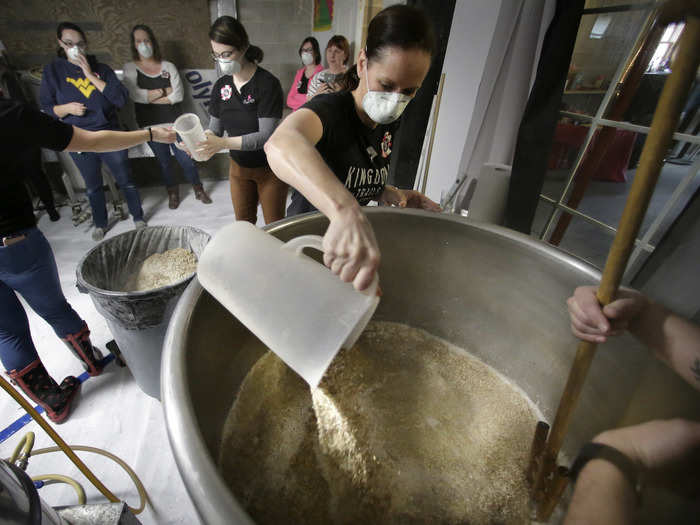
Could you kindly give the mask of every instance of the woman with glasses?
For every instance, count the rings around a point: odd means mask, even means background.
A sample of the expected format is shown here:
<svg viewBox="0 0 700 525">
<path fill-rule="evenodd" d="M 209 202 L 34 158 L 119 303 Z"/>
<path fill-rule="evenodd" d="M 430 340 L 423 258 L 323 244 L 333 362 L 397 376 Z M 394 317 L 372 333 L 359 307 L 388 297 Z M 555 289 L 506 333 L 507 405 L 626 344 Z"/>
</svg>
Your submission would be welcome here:
<svg viewBox="0 0 700 525">
<path fill-rule="evenodd" d="M 302 62 L 303 66 L 297 71 L 287 96 L 287 106 L 294 110 L 296 110 L 306 102 L 309 83 L 313 79 L 315 75 L 323 69 L 321 62 L 320 48 L 317 40 L 313 37 L 307 37 L 302 43 L 298 52 Z"/>
<path fill-rule="evenodd" d="M 107 130 L 119 130 L 117 109 L 123 107 L 130 95 L 109 66 L 98 62 L 94 56 L 87 54 L 87 40 L 81 27 L 69 22 L 62 22 L 57 26 L 58 57 L 44 67 L 40 92 L 40 104 L 44 112 L 68 124 L 90 131 Z M 108 220 L 101 169 L 102 161 L 106 163 L 124 194 L 136 228 L 146 227 L 139 192 L 131 180 L 131 170 L 126 149 L 107 153 L 82 152 L 70 154 L 85 181 L 95 227 L 91 237 L 97 241 L 103 238 L 108 226 Z"/>
<path fill-rule="evenodd" d="M 139 127 L 144 128 L 157 125 L 172 124 L 181 113 L 179 104 L 183 99 L 184 90 L 179 73 L 174 64 L 162 59 L 157 39 L 149 26 L 138 23 L 131 31 L 130 46 L 134 61 L 124 64 L 124 82 L 134 103 L 136 120 Z M 169 209 L 177 209 L 180 203 L 179 187 L 170 173 L 171 161 L 173 153 L 187 180 L 192 184 L 196 199 L 209 205 L 212 201 L 203 188 L 194 161 L 184 152 L 172 145 L 148 142 L 159 164 L 169 199 Z"/>
<path fill-rule="evenodd" d="M 247 33 L 240 21 L 228 16 L 222 16 L 214 22 L 209 33 L 213 58 L 216 63 L 219 78 L 213 87 L 209 106 L 210 120 L 206 141 L 200 143 L 198 151 L 207 159 L 223 149 L 228 149 L 231 157 L 229 175 L 231 196 L 236 218 L 256 224 L 258 202 L 262 207 L 265 222 L 270 223 L 283 218 L 288 186 L 276 177 L 269 167 L 263 146 L 274 130 L 282 117 L 283 94 L 279 80 L 268 71 L 258 66 L 263 57 L 263 50 L 250 44 Z M 227 137 L 222 136 L 225 130 Z"/>
</svg>

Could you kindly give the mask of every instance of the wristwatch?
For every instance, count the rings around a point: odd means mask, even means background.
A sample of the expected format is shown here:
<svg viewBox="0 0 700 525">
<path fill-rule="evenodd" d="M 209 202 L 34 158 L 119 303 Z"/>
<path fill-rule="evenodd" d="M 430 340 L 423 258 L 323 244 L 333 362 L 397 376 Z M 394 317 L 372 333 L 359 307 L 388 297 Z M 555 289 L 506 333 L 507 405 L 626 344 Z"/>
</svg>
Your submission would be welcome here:
<svg viewBox="0 0 700 525">
<path fill-rule="evenodd" d="M 580 472 L 589 461 L 595 459 L 602 459 L 611 463 L 622 472 L 625 477 L 630 483 L 634 490 L 637 506 L 641 506 L 643 486 L 641 473 L 633 461 L 621 452 L 613 447 L 601 443 L 589 442 L 580 449 L 579 453 L 569 471 L 569 476 L 574 484 Z"/>
<path fill-rule="evenodd" d="M 162 97 L 166 97 L 167 96 L 167 92 L 166 88 L 161 88 L 162 96 Z"/>
</svg>

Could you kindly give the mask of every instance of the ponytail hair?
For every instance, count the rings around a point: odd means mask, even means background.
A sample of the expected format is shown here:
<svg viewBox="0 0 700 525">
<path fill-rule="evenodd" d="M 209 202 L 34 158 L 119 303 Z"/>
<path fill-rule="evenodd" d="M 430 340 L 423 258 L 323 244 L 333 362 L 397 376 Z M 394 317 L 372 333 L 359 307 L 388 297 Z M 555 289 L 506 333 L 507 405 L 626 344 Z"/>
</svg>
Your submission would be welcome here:
<svg viewBox="0 0 700 525">
<path fill-rule="evenodd" d="M 406 5 L 392 5 L 379 12 L 370 22 L 368 27 L 365 51 L 368 61 L 379 59 L 392 47 L 397 47 L 403 50 L 415 49 L 424 51 L 432 57 L 435 50 L 435 37 L 433 28 L 430 21 L 422 11 L 414 7 Z M 356 63 L 336 82 L 341 86 L 341 90 L 355 91 L 359 84 L 359 77 Z"/>
<path fill-rule="evenodd" d="M 369 23 L 365 48 L 368 61 L 380 56 L 390 47 L 398 47 L 404 50 L 416 49 L 424 51 L 432 56 L 435 49 L 435 38 L 432 25 L 424 13 L 419 9 L 406 5 L 394 5 L 380 11 Z"/>
<path fill-rule="evenodd" d="M 222 44 L 231 46 L 238 50 L 246 50 L 245 57 L 247 61 L 258 63 L 263 60 L 264 54 L 261 48 L 250 44 L 248 35 L 243 25 L 236 19 L 230 16 L 220 16 L 212 25 L 209 32 L 209 38 L 213 41 Z"/>
<path fill-rule="evenodd" d="M 335 82 L 339 87 L 339 91 L 354 91 L 359 85 L 360 80 L 357 71 L 357 64 L 354 64 L 348 68 L 348 70 Z"/>
<path fill-rule="evenodd" d="M 264 55 L 263 50 L 259 47 L 250 44 L 244 56 L 247 60 L 251 62 L 258 63 L 262 62 Z"/>
</svg>

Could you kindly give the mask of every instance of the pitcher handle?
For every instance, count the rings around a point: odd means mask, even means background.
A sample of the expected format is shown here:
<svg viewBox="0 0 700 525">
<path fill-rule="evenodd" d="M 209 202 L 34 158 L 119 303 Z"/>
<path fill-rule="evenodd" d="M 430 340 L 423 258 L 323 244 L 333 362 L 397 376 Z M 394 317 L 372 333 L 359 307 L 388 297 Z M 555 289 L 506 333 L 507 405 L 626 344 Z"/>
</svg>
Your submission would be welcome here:
<svg viewBox="0 0 700 525">
<path fill-rule="evenodd" d="M 308 247 L 324 252 L 322 244 L 322 237 L 318 235 L 303 235 L 290 240 L 283 244 L 282 248 L 288 250 L 293 251 L 296 255 L 301 255 L 304 249 Z M 378 272 L 375 272 L 374 278 L 369 287 L 360 293 L 373 297 L 377 295 L 378 283 Z"/>
<path fill-rule="evenodd" d="M 282 248 L 292 251 L 298 255 L 302 253 L 304 248 L 313 248 L 319 251 L 323 252 L 322 241 L 322 237 L 318 235 L 303 235 L 290 240 L 283 245 Z"/>
</svg>

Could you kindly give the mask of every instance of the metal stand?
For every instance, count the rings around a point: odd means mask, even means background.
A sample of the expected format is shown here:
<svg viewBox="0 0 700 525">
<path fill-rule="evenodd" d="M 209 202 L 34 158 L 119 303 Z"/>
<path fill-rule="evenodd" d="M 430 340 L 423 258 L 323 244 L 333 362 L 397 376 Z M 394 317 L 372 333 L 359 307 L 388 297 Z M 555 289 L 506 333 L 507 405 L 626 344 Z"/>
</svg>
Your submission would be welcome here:
<svg viewBox="0 0 700 525">
<path fill-rule="evenodd" d="M 64 172 L 62 176 L 62 180 L 69 198 L 69 202 L 72 212 L 72 222 L 75 227 L 88 220 L 93 216 L 88 206 L 85 210 L 83 206 L 87 203 L 86 199 L 78 199 L 72 184 L 72 182 L 68 173 Z"/>
<path fill-rule="evenodd" d="M 102 171 L 103 179 L 106 180 L 110 194 L 110 198 L 115 216 L 117 216 L 119 220 L 126 220 L 129 214 L 125 212 L 122 206 L 123 202 L 121 195 L 117 187 L 114 179 L 111 173 L 106 168 L 104 164 L 102 166 Z"/>
<path fill-rule="evenodd" d="M 118 346 L 115 340 L 111 340 L 105 345 L 107 349 L 115 358 L 116 364 L 120 367 L 126 367 L 126 363 L 123 359 L 121 351 Z"/>
</svg>

